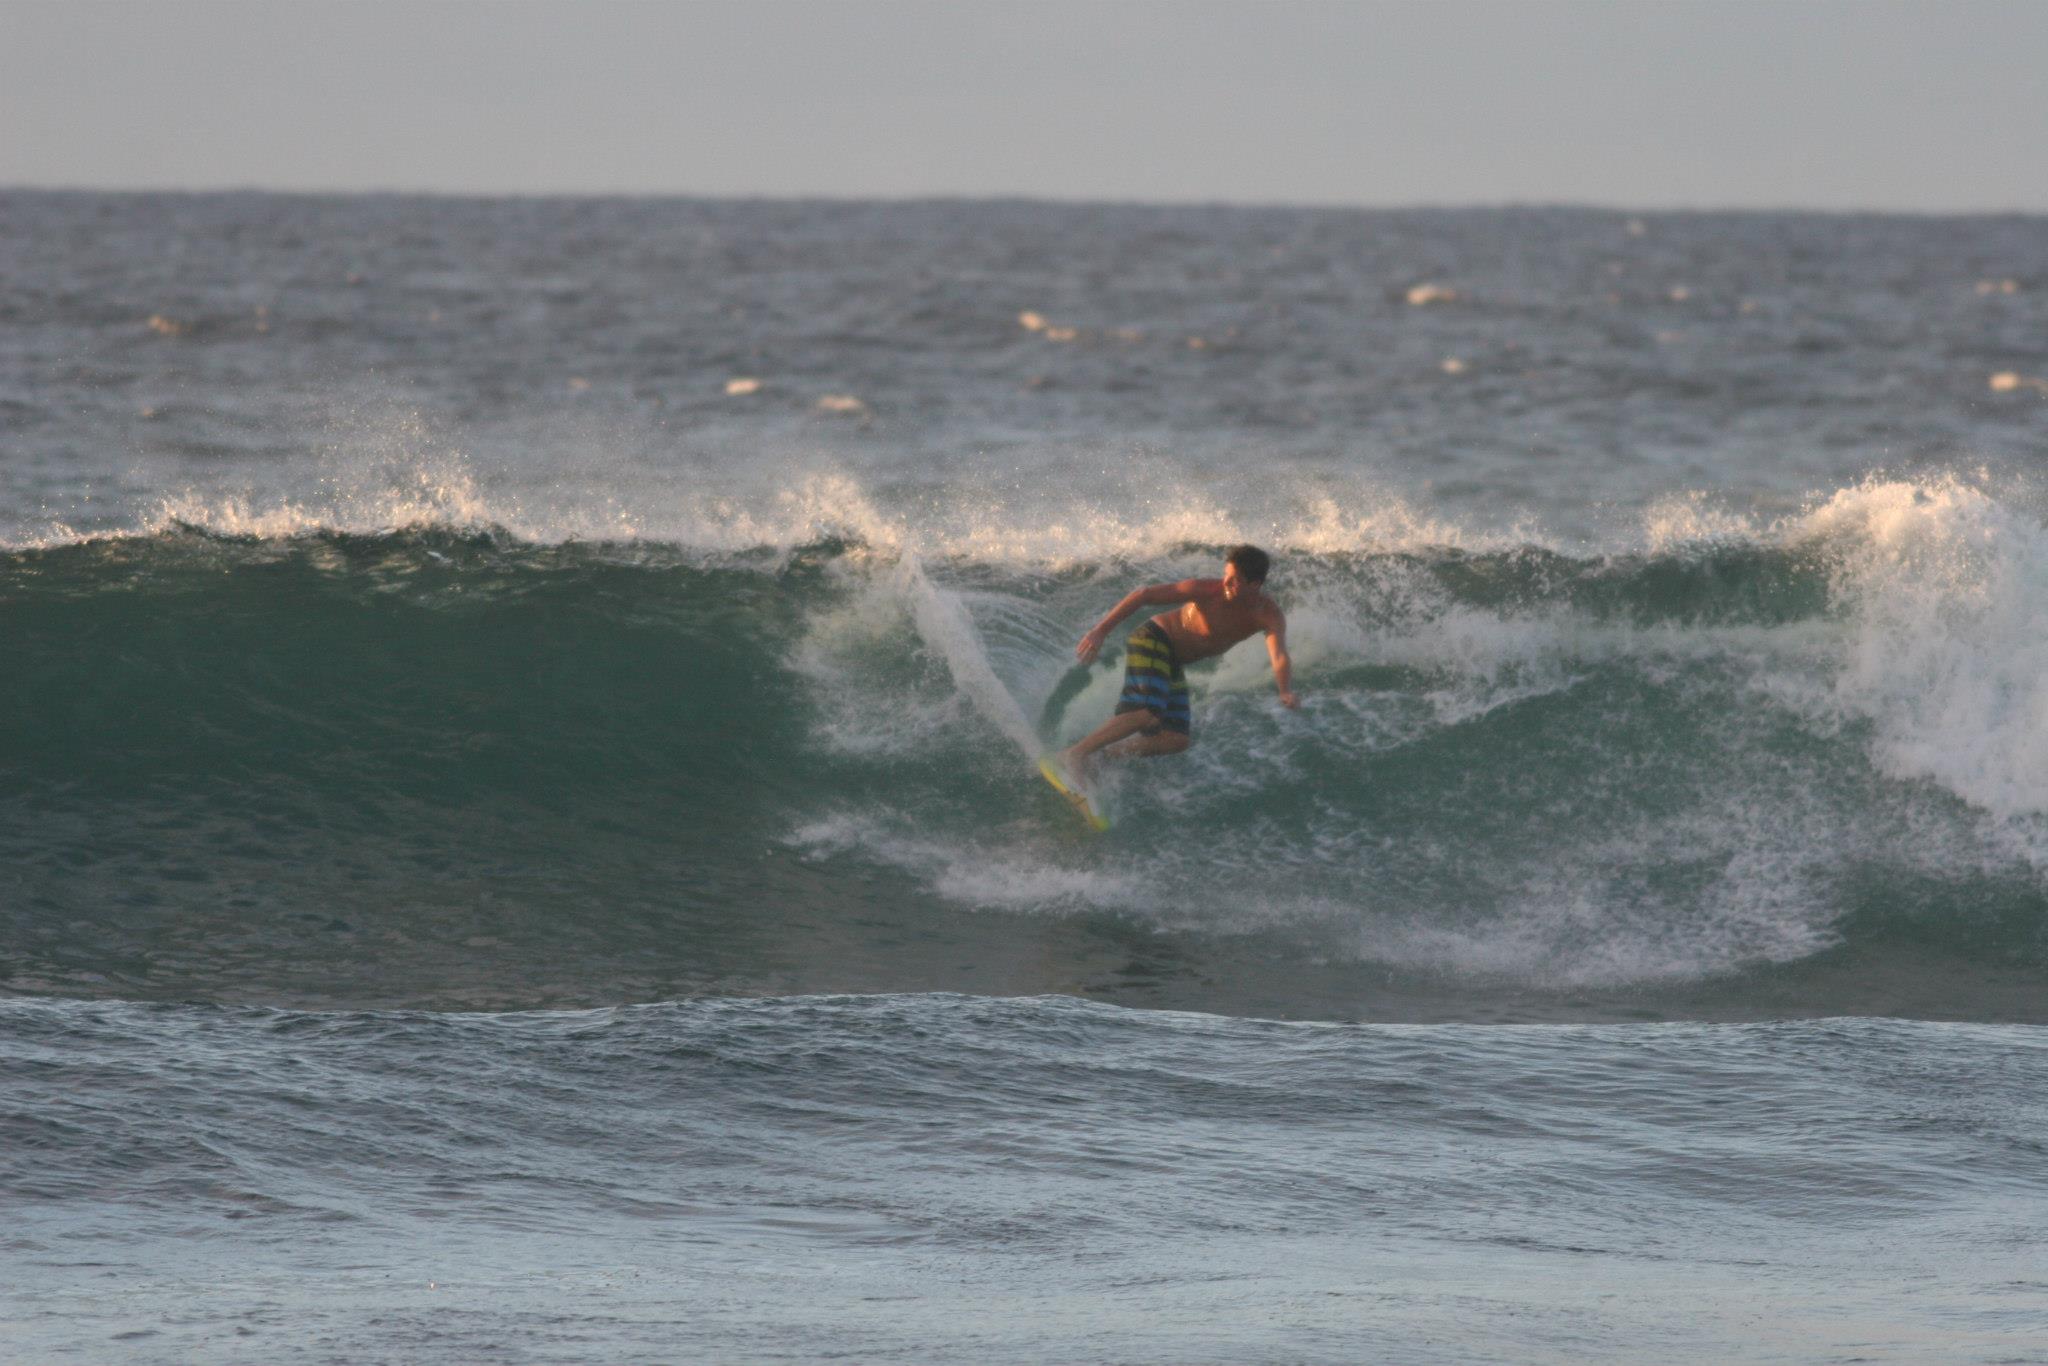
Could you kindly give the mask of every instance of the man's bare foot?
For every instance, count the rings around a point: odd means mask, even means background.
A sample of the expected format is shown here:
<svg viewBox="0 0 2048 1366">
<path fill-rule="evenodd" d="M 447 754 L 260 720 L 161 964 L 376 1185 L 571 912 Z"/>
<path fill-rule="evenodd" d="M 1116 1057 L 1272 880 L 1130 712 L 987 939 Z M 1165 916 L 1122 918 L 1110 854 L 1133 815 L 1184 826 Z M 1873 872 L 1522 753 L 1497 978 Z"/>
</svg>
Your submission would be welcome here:
<svg viewBox="0 0 2048 1366">
<path fill-rule="evenodd" d="M 1060 751 L 1059 762 L 1070 778 L 1074 786 L 1084 786 L 1090 777 L 1090 766 L 1088 756 L 1078 754 L 1072 749 Z"/>
</svg>

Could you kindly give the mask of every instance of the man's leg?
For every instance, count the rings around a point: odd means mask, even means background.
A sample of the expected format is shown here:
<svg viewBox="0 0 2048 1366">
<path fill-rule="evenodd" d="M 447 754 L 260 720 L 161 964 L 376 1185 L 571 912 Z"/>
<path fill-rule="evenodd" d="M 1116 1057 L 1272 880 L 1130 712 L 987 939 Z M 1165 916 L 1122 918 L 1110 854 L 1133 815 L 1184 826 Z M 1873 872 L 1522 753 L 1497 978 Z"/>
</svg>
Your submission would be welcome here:
<svg viewBox="0 0 2048 1366">
<path fill-rule="evenodd" d="M 1156 718 L 1147 710 L 1134 710 L 1115 714 L 1093 732 L 1063 752 L 1061 758 L 1068 770 L 1078 778 L 1083 776 L 1089 757 L 1105 747 L 1127 739 L 1150 726 L 1156 724 Z"/>
<path fill-rule="evenodd" d="M 1062 753 L 1062 762 L 1077 779 L 1085 779 L 1091 756 L 1113 745 L 1112 757 L 1141 757 L 1179 752 L 1189 746 L 1188 735 L 1162 729 L 1148 736 L 1139 733 L 1159 725 L 1159 719 L 1150 710 L 1132 710 L 1114 715 L 1095 731 Z"/>
<path fill-rule="evenodd" d="M 1115 758 L 1151 757 L 1181 752 L 1190 746 L 1190 736 L 1161 728 L 1157 733 L 1138 736 L 1113 745 L 1104 757 Z"/>
</svg>

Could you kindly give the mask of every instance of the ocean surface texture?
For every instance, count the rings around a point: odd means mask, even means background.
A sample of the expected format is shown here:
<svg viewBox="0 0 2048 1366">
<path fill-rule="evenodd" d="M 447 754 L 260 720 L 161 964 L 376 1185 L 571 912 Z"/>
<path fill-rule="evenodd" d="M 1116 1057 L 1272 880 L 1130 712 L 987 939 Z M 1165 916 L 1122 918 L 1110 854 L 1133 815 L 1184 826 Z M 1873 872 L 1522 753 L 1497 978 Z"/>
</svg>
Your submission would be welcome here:
<svg viewBox="0 0 2048 1366">
<path fill-rule="evenodd" d="M 2048 219 L 1519 211 L 1372 212 L 939 202 L 910 204 L 63 194 L 0 194 L 0 1362 L 696 1362 L 2048 1362 Z M 1195 747 L 1106 777 L 1112 831 L 1093 835 L 1034 774 L 1037 753 L 1087 732 L 1115 703 L 1116 660 L 1076 668 L 1074 642 L 1132 586 L 1207 573 L 1246 539 L 1272 551 L 1303 707 L 1282 710 L 1257 644 L 1191 670 Z"/>
</svg>

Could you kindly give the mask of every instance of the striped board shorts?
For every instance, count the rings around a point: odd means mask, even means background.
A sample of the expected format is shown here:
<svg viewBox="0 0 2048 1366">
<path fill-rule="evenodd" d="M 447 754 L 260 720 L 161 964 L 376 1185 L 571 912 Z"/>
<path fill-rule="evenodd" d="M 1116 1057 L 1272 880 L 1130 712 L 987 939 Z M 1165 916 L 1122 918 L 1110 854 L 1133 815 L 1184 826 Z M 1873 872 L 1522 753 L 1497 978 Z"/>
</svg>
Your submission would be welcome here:
<svg viewBox="0 0 2048 1366">
<path fill-rule="evenodd" d="M 1115 710 L 1119 714 L 1146 709 L 1154 714 L 1158 728 L 1184 735 L 1190 734 L 1191 718 L 1188 688 L 1170 637 L 1154 622 L 1148 621 L 1132 632 L 1127 641 L 1124 685 Z"/>
</svg>

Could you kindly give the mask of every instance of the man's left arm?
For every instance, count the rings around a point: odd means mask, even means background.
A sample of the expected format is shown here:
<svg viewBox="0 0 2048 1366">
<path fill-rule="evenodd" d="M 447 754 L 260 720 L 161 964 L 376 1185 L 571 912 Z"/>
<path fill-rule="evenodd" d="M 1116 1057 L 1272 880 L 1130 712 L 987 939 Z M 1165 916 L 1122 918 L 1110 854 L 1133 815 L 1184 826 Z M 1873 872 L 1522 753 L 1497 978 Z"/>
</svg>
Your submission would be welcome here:
<svg viewBox="0 0 2048 1366">
<path fill-rule="evenodd" d="M 1299 699 L 1291 684 L 1291 660 L 1286 647 L 1286 625 L 1284 614 L 1275 606 L 1270 611 L 1262 623 L 1266 632 L 1266 643 L 1280 701 L 1284 707 L 1291 709 L 1298 707 Z"/>
</svg>

